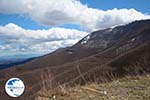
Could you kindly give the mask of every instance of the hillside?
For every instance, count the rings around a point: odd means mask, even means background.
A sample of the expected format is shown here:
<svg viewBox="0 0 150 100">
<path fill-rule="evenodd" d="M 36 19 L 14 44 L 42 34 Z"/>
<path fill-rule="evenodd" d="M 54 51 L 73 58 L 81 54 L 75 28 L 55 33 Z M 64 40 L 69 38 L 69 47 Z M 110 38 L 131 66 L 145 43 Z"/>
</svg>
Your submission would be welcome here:
<svg viewBox="0 0 150 100">
<path fill-rule="evenodd" d="M 144 20 L 140 21 L 136 21 L 126 25 L 113 28 L 110 28 L 90 33 L 89 35 L 85 37 L 76 44 L 71 47 L 56 50 L 55 52 L 49 54 L 35 59 L 27 63 L 0 71 L 1 85 L 2 88 L 4 83 L 8 78 L 15 77 L 19 77 L 25 82 L 26 86 L 26 90 L 23 96 L 17 99 L 22 100 L 26 97 L 27 100 L 35 97 L 37 92 L 42 88 L 42 83 L 46 84 L 51 81 L 53 87 L 58 87 L 58 84 L 66 84 L 67 86 L 82 85 L 86 84 L 88 82 L 92 82 L 96 79 L 99 83 L 108 81 L 112 81 L 115 78 L 119 78 L 123 77 L 127 75 L 133 75 L 149 73 L 150 71 L 149 65 L 150 55 L 149 50 L 150 52 L 150 20 Z M 7 100 L 10 98 L 2 91 L 0 92 L 4 95 L 0 95 L 3 100 Z"/>
</svg>

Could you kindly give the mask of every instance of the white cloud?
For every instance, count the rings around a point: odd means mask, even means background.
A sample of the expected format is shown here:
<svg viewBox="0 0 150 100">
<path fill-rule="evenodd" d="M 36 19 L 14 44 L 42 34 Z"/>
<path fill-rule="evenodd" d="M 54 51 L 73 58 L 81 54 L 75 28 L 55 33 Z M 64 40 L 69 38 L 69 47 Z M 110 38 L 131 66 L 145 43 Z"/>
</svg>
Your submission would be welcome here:
<svg viewBox="0 0 150 100">
<path fill-rule="evenodd" d="M 118 9 L 114 8 L 114 9 L 106 11 L 105 10 L 105 14 L 101 15 L 97 23 L 96 27 L 98 28 L 98 27 L 102 28 L 106 28 L 106 27 L 119 25 L 126 24 L 133 21 L 137 20 L 146 19 L 150 19 L 150 15 L 142 14 L 142 13 L 137 11 L 134 9 Z"/>
<path fill-rule="evenodd" d="M 29 17 L 33 20 L 43 25 L 50 26 L 54 26 L 66 24 L 73 24 L 81 26 L 83 28 L 89 32 L 95 30 L 114 26 L 122 24 L 125 24 L 135 20 L 148 19 L 150 19 L 150 15 L 146 14 L 144 14 L 134 9 L 125 9 L 127 8 L 117 9 L 116 8 L 106 11 L 102 10 L 88 7 L 88 6 L 83 4 L 78 0 L 0 0 L 0 13 L 15 14 L 27 15 Z M 0 53 L 13 54 L 21 52 L 22 53 L 37 53 L 42 54 L 50 52 L 60 47 L 64 47 L 73 45 L 75 43 L 86 35 L 87 35 L 87 33 L 73 29 L 57 28 L 53 28 L 46 30 L 27 30 L 12 23 L 10 23 L 4 26 L 0 26 Z"/>
<path fill-rule="evenodd" d="M 150 18 L 150 15 L 142 14 L 141 12 L 137 11 L 134 9 L 114 9 L 105 11 L 88 7 L 89 6 L 84 5 L 78 0 L 43 0 L 12 0 L 0 0 L 0 12 L 3 13 L 13 13 L 24 14 L 28 14 L 30 18 L 39 23 L 45 25 L 49 25 L 53 26 L 65 24 L 75 24 L 79 25 L 88 31 L 92 31 L 92 30 L 104 28 L 109 27 L 120 24 L 125 24 L 135 20 L 148 19 Z"/>
<path fill-rule="evenodd" d="M 80 31 L 73 29 L 57 28 L 53 28 L 46 30 L 26 30 L 12 23 L 10 23 L 4 26 L 0 26 L 0 40 L 3 41 L 4 44 L 2 45 L 0 45 L 0 52 L 4 52 L 17 53 L 21 52 L 24 53 L 30 53 L 45 54 L 55 50 L 61 47 L 71 46 L 71 45 L 75 44 L 75 43 L 86 35 L 88 34 L 88 33 Z"/>
</svg>

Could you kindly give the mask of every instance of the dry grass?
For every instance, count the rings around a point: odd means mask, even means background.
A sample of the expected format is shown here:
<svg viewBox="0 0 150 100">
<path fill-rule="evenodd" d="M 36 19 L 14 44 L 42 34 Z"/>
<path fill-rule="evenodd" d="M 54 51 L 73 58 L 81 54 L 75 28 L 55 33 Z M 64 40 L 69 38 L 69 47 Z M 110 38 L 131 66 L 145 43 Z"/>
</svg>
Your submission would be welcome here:
<svg viewBox="0 0 150 100">
<path fill-rule="evenodd" d="M 56 89 L 58 89 L 56 92 L 55 90 L 55 94 L 51 95 L 54 91 L 48 90 L 50 91 L 45 91 L 41 90 L 38 94 L 38 95 L 35 100 L 150 100 L 150 75 L 144 75 L 140 76 L 129 76 L 121 79 L 115 80 L 111 82 L 99 84 L 95 83 L 87 84 L 89 85 L 81 86 L 77 85 L 77 86 L 70 88 L 72 87 L 59 86 L 61 87 Z"/>
</svg>

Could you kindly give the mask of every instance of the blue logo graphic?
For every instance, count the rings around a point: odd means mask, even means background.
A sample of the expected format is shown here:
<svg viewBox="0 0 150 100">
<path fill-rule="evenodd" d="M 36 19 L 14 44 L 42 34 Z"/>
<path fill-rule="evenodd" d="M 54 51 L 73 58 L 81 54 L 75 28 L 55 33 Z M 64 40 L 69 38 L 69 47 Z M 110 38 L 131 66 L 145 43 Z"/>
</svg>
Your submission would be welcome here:
<svg viewBox="0 0 150 100">
<path fill-rule="evenodd" d="M 8 80 L 5 85 L 5 89 L 7 94 L 12 97 L 18 97 L 23 94 L 25 87 L 23 82 L 21 82 L 23 81 L 18 78 L 12 78 Z"/>
</svg>

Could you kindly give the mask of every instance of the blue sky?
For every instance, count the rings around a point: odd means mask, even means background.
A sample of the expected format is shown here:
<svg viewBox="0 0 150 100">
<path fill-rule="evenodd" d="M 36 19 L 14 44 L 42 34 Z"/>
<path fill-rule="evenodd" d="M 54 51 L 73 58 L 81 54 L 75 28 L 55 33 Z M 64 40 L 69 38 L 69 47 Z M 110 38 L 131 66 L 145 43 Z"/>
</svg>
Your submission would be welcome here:
<svg viewBox="0 0 150 100">
<path fill-rule="evenodd" d="M 12 23 L 14 23 L 26 29 L 30 29 L 34 30 L 41 29 L 48 29 L 52 27 L 53 26 L 47 26 L 41 25 L 38 23 L 32 20 L 26 16 L 25 16 L 18 14 L 6 14 L 0 13 L 0 25 L 4 25 L 3 26 L 11 22 Z M 81 29 L 79 25 L 67 24 L 63 25 L 58 26 L 60 27 L 68 28 L 72 28 L 75 29 L 73 28 L 80 30 L 84 30 L 82 29 Z"/>
<path fill-rule="evenodd" d="M 146 13 L 150 13 L 150 8 L 149 3 L 150 5 L 150 0 L 81 0 L 82 3 L 86 4 L 91 7 L 93 8 L 106 10 L 116 8 L 120 9 L 123 8 L 129 8 L 127 9 L 133 8 L 141 12 Z"/>
<path fill-rule="evenodd" d="M 49 53 L 59 48 L 70 46 L 74 44 L 88 34 L 93 31 L 102 29 L 119 25 L 126 24 L 135 20 L 148 19 L 150 18 L 150 5 L 149 7 L 150 1 L 148 0 L 76 0 L 43 0 L 16 0 L 12 1 L 8 0 L 0 0 L 0 56 L 5 56 L 23 55 L 41 55 Z"/>
<path fill-rule="evenodd" d="M 14 23 L 26 29 L 34 29 L 32 30 L 39 29 L 44 29 L 42 28 L 47 29 L 49 29 L 45 26 L 43 26 L 35 22 L 29 18 L 25 16 L 23 16 L 19 14 L 6 14 L 0 13 L 0 25 L 4 25 L 3 26 L 11 22 L 12 23 Z"/>
</svg>

